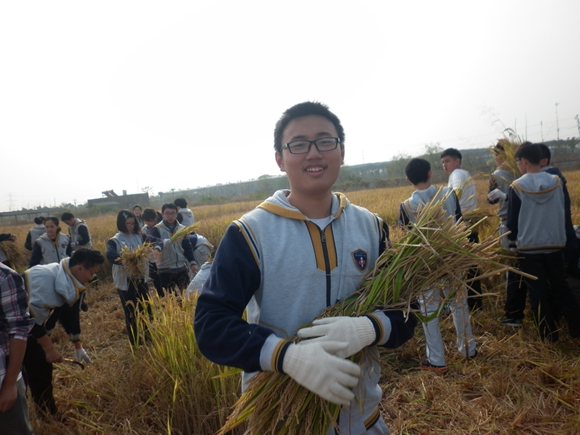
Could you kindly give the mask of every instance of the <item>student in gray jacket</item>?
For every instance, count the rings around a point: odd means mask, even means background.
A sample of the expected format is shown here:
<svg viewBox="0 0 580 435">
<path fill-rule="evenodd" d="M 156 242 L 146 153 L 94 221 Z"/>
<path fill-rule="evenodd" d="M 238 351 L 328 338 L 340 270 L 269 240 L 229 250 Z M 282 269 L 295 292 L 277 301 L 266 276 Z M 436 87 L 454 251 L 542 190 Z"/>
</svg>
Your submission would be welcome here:
<svg viewBox="0 0 580 435">
<path fill-rule="evenodd" d="M 512 183 L 508 195 L 508 211 L 507 226 L 511 232 L 508 236 L 513 250 L 517 250 L 522 271 L 537 277 L 537 280 L 526 279 L 531 308 L 542 339 L 554 342 L 558 340 L 558 328 L 556 321 L 560 312 L 567 321 L 569 334 L 576 339 L 580 338 L 580 308 L 565 279 L 563 252 L 566 242 L 564 199 L 562 184 L 559 178 L 541 170 L 541 148 L 536 144 L 524 144 L 517 149 L 515 156 L 518 167 L 523 175 Z"/>
</svg>

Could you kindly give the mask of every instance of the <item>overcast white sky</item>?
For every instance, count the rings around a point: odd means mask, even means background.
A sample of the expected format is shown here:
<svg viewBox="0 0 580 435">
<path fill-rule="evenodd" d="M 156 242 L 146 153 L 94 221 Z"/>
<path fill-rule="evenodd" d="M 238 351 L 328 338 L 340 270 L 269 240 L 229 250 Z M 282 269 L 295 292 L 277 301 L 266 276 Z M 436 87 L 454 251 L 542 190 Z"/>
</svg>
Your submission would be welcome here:
<svg viewBox="0 0 580 435">
<path fill-rule="evenodd" d="M 429 142 L 462 149 L 490 146 L 508 126 L 533 142 L 557 138 L 557 107 L 560 139 L 579 135 L 575 116 L 580 113 L 580 2 L 576 0 L 400 1 L 361 0 L 227 1 L 114 1 L 91 2 L 65 1 L 0 2 L 0 211 L 72 202 L 83 203 L 109 189 L 138 193 L 147 185 L 157 192 L 247 180 L 266 174 L 280 174 L 274 160 L 272 133 L 276 120 L 287 107 L 306 100 L 322 100 L 341 118 L 346 132 L 346 165 L 385 161 L 400 153 L 418 155 Z"/>
</svg>

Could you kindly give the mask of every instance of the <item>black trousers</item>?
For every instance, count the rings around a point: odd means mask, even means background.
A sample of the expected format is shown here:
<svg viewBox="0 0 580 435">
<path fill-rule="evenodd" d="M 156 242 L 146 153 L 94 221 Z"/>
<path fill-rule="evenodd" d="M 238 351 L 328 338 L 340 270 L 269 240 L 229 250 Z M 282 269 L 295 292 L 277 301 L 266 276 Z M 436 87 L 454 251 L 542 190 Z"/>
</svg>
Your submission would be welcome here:
<svg viewBox="0 0 580 435">
<path fill-rule="evenodd" d="M 32 397 L 37 407 L 45 413 L 54 415 L 58 413 L 53 393 L 52 375 L 53 373 L 53 364 L 46 361 L 46 356 L 44 350 L 34 337 L 29 337 L 23 363 L 23 373 L 26 382 L 31 392 Z"/>
<path fill-rule="evenodd" d="M 124 313 L 126 328 L 130 343 L 133 345 L 139 340 L 139 333 L 137 325 L 137 317 L 138 313 L 143 313 L 146 305 L 143 303 L 149 299 L 148 288 L 143 280 L 129 280 L 128 290 L 118 290 Z"/>
<path fill-rule="evenodd" d="M 558 341 L 558 329 L 556 322 L 561 314 L 567 322 L 569 334 L 575 338 L 580 338 L 580 307 L 569 287 L 565 278 L 563 254 L 561 250 L 552 253 L 542 254 L 528 254 L 518 253 L 522 258 L 519 263 L 522 271 L 537 277 L 538 280 L 526 279 L 531 308 L 542 339 L 553 341 Z"/>
<path fill-rule="evenodd" d="M 186 289 L 188 285 L 190 280 L 188 272 L 185 268 L 178 269 L 174 272 L 165 272 L 159 273 L 162 288 L 167 292 L 177 294 L 179 294 Z"/>
</svg>

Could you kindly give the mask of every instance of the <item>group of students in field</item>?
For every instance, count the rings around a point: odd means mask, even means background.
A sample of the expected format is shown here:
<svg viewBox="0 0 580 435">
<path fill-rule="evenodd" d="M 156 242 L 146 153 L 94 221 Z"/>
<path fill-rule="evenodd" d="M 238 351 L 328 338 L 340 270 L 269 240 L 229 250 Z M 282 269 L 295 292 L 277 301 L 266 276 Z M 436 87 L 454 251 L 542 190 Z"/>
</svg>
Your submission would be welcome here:
<svg viewBox="0 0 580 435">
<path fill-rule="evenodd" d="M 30 388 L 32 398 L 43 416 L 65 423 L 67 419 L 57 409 L 53 393 L 52 377 L 53 363 L 64 360 L 50 339 L 50 334 L 57 322 L 61 324 L 73 343 L 76 363 L 90 363 L 91 359 L 83 348 L 80 338 L 80 312 L 89 309 L 84 301 L 85 286 L 91 282 L 105 259 L 101 252 L 92 248 L 90 232 L 85 222 L 66 212 L 61 218 L 69 227 L 69 236 L 62 234 L 57 217 L 36 218 L 34 226 L 29 232 L 24 246 L 32 252 L 29 269 L 20 275 L 3 263 L 0 267 L 0 284 L 2 288 L 2 306 L 0 312 L 3 338 L 0 342 L 3 360 L 0 366 L 0 427 L 9 429 L 9 433 L 32 434 L 27 415 L 25 384 Z M 107 243 L 106 257 L 112 264 L 113 280 L 121 301 L 125 317 L 127 331 L 131 344 L 135 344 L 138 336 L 136 317 L 137 311 L 141 311 L 148 296 L 148 281 L 151 277 L 159 294 L 185 291 L 189 283 L 190 291 L 201 288 L 207 269 L 205 265 L 213 247 L 206 238 L 193 232 L 182 240 L 171 242 L 171 235 L 184 227 L 177 219 L 189 225 L 193 225 L 193 215 L 182 198 L 172 203 L 164 204 L 160 213 L 136 205 L 132 211 L 122 210 L 117 215 L 117 232 Z M 146 242 L 151 243 L 157 253 L 163 251 L 164 256 L 155 256 L 154 261 L 145 260 L 145 273 L 141 276 L 130 276 L 120 261 L 124 249 L 133 251 Z M 10 234 L 1 234 L 3 240 L 15 242 L 17 238 Z M 7 398 L 5 392 L 10 387 L 11 396 Z M 24 378 L 19 374 L 22 363 Z M 194 281 L 189 273 L 197 275 Z M 199 268 L 205 272 L 195 274 Z"/>
<path fill-rule="evenodd" d="M 344 194 L 332 192 L 345 156 L 345 131 L 338 117 L 322 103 L 305 101 L 286 110 L 276 124 L 274 132 L 275 161 L 287 177 L 291 188 L 280 190 L 227 227 L 211 265 L 204 266 L 196 260 L 194 247 L 201 243 L 208 252 L 212 246 L 198 234 L 172 243 L 171 236 L 184 226 L 190 225 L 187 203 L 166 203 L 159 214 L 152 209 L 121 210 L 117 217 L 118 232 L 108 241 L 106 256 L 113 265 L 113 279 L 123 306 L 130 343 L 139 336 L 134 319 L 147 295 L 147 283 L 150 278 L 161 296 L 163 289 L 187 288 L 191 272 L 204 271 L 203 284 L 189 287 L 200 290 L 193 324 L 200 352 L 216 363 L 243 369 L 243 389 L 258 371 L 271 371 L 290 376 L 295 382 L 331 403 L 341 405 L 339 419 L 329 428 L 327 433 L 384 435 L 390 432 L 379 410 L 382 393 L 379 384 L 381 364 L 377 347 L 397 348 L 413 337 L 418 318 L 405 311 L 378 307 L 358 317 L 338 316 L 313 321 L 323 310 L 352 295 L 382 253 L 390 248 L 389 228 L 379 216 L 350 202 Z M 542 338 L 552 341 L 557 340 L 556 320 L 564 315 L 571 335 L 580 340 L 580 310 L 564 280 L 563 253 L 569 241 L 571 253 L 576 239 L 569 239 L 569 197 L 566 204 L 565 181 L 542 167 L 542 144 L 524 144 L 514 153 L 521 178 L 507 170 L 505 149 L 499 143 L 494 150 L 498 166 L 491 179 L 488 201 L 499 204 L 500 231 L 505 248 L 517 251 L 521 269 L 539 278 L 535 280 L 508 275 L 506 311 L 503 326 L 521 326 L 526 293 Z M 461 167 L 461 152 L 450 148 L 441 154 L 442 167 L 449 176 L 448 186 L 440 190 L 431 183 L 431 165 L 423 159 L 411 159 L 404 171 L 416 190 L 399 208 L 399 225 L 408 229 L 432 200 L 441 199 L 446 215 L 456 220 L 478 206 L 472 176 Z M 452 291 L 457 295 L 448 300 L 457 334 L 457 349 L 468 361 L 478 356 L 469 316 L 481 308 L 481 290 L 474 284 L 451 289 L 445 282 L 428 290 L 411 306 L 426 316 L 442 310 L 441 303 Z M 60 263 L 59 273 L 74 283 L 63 300 L 70 304 L 78 298 L 79 288 L 92 278 L 91 274 L 105 260 L 91 249 L 75 251 L 70 259 Z M 424 324 L 427 358 L 420 364 L 423 369 L 443 371 L 447 368 L 437 316 Z M 154 245 L 154 260 L 142 277 L 129 277 L 121 261 L 123 248 L 134 251 L 146 241 Z M 364 349 L 370 352 L 360 365 L 348 358 Z M 74 260 L 82 252 L 94 252 L 94 260 Z M 477 268 L 463 272 L 468 279 L 478 277 Z M 47 360 L 58 361 L 50 348 L 44 348 Z M 22 324 L 16 338 L 28 337 Z M 43 344 L 42 330 L 33 341 Z M 471 233 L 470 240 L 477 243 L 477 234 Z M 568 256 L 568 265 L 579 259 Z M 57 240 L 52 232 L 48 240 Z"/>
</svg>

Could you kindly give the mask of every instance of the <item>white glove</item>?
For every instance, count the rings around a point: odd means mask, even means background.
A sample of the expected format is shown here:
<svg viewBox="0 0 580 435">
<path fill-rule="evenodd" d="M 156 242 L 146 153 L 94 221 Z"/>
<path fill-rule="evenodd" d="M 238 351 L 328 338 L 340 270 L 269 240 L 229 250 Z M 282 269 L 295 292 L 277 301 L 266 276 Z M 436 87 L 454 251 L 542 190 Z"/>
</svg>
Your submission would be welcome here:
<svg viewBox="0 0 580 435">
<path fill-rule="evenodd" d="M 327 342 L 331 341 L 347 342 L 347 347 L 338 351 L 333 355 L 343 358 L 347 358 L 357 353 L 364 348 L 368 346 L 376 340 L 376 332 L 371 320 L 367 317 L 332 317 L 315 320 L 312 324 L 313 326 L 301 329 L 297 333 L 299 337 L 306 338 L 319 337 L 309 341 Z"/>
<path fill-rule="evenodd" d="M 82 347 L 78 349 L 75 349 L 76 361 L 79 362 L 83 363 L 83 362 L 87 363 L 91 363 L 92 361 L 91 359 L 83 348 Z"/>
<path fill-rule="evenodd" d="M 499 199 L 501 200 L 505 200 L 507 197 L 507 195 L 498 188 L 496 188 L 488 193 L 488 200 L 490 201 L 494 201 Z"/>
<path fill-rule="evenodd" d="M 334 341 L 318 342 L 310 340 L 296 344 L 291 344 L 286 351 L 282 364 L 283 371 L 291 377 L 299 384 L 326 400 L 339 405 L 347 405 L 354 397 L 354 393 L 350 390 L 358 384 L 358 377 L 360 373 L 360 367 L 354 362 L 336 357 L 333 354 L 344 348 L 347 343 Z"/>
</svg>

